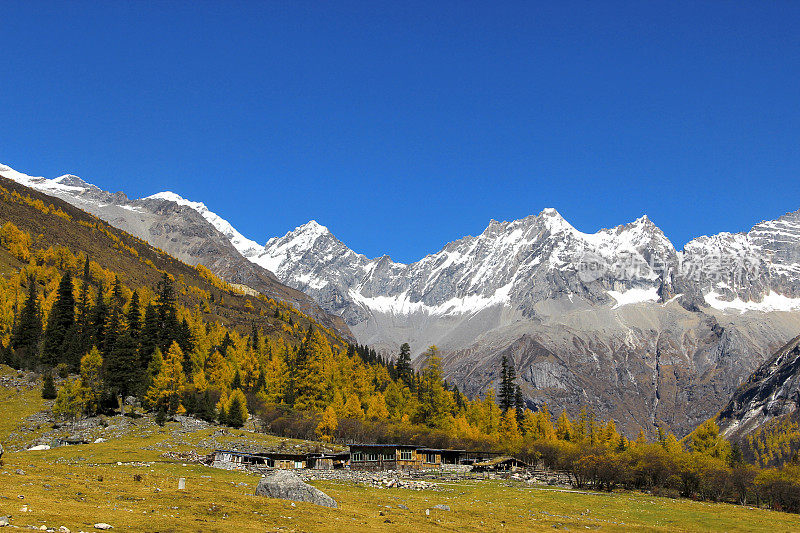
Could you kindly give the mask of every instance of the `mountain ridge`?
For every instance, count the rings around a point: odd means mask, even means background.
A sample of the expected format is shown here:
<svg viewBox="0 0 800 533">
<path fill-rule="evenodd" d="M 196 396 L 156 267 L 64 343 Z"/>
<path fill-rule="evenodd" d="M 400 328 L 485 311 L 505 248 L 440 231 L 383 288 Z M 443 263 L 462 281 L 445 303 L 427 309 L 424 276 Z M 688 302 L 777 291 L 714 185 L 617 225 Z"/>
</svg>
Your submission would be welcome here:
<svg viewBox="0 0 800 533">
<path fill-rule="evenodd" d="M 697 237 L 678 251 L 662 231 L 645 215 L 627 223 L 588 234 L 577 230 L 552 207 L 516 221 L 491 221 L 481 235 L 458 238 L 412 264 L 397 263 L 386 255 L 371 259 L 352 250 L 315 220 L 257 246 L 204 205 L 167 192 L 132 201 L 122 194 L 92 192 L 91 196 L 109 204 L 93 208 L 112 224 L 132 224 L 128 213 L 139 210 L 155 221 L 141 233 L 153 241 L 163 240 L 162 212 L 172 213 L 174 227 L 164 235 L 199 234 L 166 242 L 181 253 L 212 257 L 211 253 L 240 257 L 310 296 L 328 313 L 342 317 L 358 340 L 391 355 L 402 342 L 409 342 L 417 355 L 433 343 L 443 349 L 445 377 L 470 396 L 480 396 L 496 386 L 500 358 L 506 356 L 516 365 L 523 394 L 531 408 L 548 403 L 553 411 L 567 408 L 573 415 L 587 404 L 601 417 L 613 417 L 628 434 L 667 426 L 682 435 L 720 410 L 736 388 L 773 352 L 800 331 L 800 225 L 800 210 L 754 225 L 750 231 Z M 55 189 L 64 197 L 80 202 L 71 181 L 38 185 Z"/>
</svg>

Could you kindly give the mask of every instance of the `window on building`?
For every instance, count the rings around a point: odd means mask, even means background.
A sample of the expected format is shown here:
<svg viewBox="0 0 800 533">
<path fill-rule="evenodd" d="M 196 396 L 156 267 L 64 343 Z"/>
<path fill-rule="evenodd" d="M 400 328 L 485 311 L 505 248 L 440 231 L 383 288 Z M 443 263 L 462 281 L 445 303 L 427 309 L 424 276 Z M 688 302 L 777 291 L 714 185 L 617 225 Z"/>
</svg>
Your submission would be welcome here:
<svg viewBox="0 0 800 533">
<path fill-rule="evenodd" d="M 426 453 L 426 463 L 436 463 L 436 454 L 434 453 Z"/>
<path fill-rule="evenodd" d="M 364 456 L 363 452 L 353 452 L 351 456 L 351 461 L 354 462 L 363 462 L 364 460 Z"/>
<path fill-rule="evenodd" d="M 393 450 L 388 450 L 383 453 L 383 460 L 386 461 L 395 461 L 395 451 Z"/>
<path fill-rule="evenodd" d="M 369 452 L 365 455 L 367 455 L 367 461 L 378 461 L 379 459 L 379 454 L 375 452 Z"/>
<path fill-rule="evenodd" d="M 411 461 L 412 459 L 412 450 L 401 450 L 400 453 L 400 459 L 406 461 Z"/>
</svg>

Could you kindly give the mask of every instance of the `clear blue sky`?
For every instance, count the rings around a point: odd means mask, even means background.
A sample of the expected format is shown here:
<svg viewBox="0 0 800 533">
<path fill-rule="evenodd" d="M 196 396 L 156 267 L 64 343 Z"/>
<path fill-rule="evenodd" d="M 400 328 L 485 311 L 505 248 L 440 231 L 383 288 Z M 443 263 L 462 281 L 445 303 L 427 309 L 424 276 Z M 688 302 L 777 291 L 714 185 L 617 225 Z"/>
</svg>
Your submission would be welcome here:
<svg viewBox="0 0 800 533">
<path fill-rule="evenodd" d="M 511 220 L 554 206 L 576 227 L 586 232 L 623 223 L 647 213 L 679 247 L 697 234 L 746 230 L 754 223 L 800 207 L 800 2 L 397 2 L 120 2 L 46 2 L 5 0 L 0 7 L 0 161 L 28 173 L 53 177 L 70 171 L 104 188 L 141 196 L 168 189 L 208 205 L 260 243 L 313 218 L 324 224 L 353 249 L 371 256 L 387 253 L 397 260 L 412 261 L 463 235 L 480 233 L 491 218 Z"/>
</svg>

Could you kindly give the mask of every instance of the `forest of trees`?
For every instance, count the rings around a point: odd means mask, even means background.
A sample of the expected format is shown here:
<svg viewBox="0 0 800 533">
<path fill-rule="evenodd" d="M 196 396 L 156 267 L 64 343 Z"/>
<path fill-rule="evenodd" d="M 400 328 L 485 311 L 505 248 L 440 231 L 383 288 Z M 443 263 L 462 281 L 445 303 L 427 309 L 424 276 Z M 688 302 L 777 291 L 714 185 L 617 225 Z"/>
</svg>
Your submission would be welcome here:
<svg viewBox="0 0 800 533">
<path fill-rule="evenodd" d="M 287 305 L 264 299 L 247 332 L 207 319 L 209 306 L 224 307 L 224 296 L 216 298 L 163 272 L 156 287 L 128 287 L 120 275 L 62 246 L 34 249 L 32 236 L 8 222 L 0 230 L 0 243 L 5 252 L 24 264 L 18 271 L 0 277 L 0 336 L 2 361 L 13 367 L 42 371 L 46 377 L 44 394 L 54 395 L 53 375 L 60 377 L 54 405 L 54 413 L 69 420 L 124 409 L 126 404 L 139 403 L 162 421 L 175 414 L 188 414 L 235 427 L 246 425 L 250 413 L 257 414 L 263 429 L 280 435 L 342 443 L 396 441 L 423 445 L 505 452 L 534 463 L 569 472 L 576 485 L 605 490 L 625 487 L 705 499 L 767 504 L 773 508 L 800 511 L 800 470 L 795 453 L 781 468 L 760 468 L 746 463 L 740 450 L 723 439 L 713 421 L 707 422 L 681 441 L 661 428 L 650 440 L 642 433 L 633 441 L 620 434 L 613 421 L 599 420 L 586 408 L 573 418 L 563 411 L 554 417 L 545 403 L 532 410 L 525 404 L 512 361 L 504 357 L 498 367 L 497 398 L 491 388 L 484 398 L 469 399 L 444 380 L 439 349 L 430 346 L 415 371 L 408 343 L 395 356 L 385 360 L 368 347 L 349 344 Z M 191 309 L 178 302 L 177 294 L 195 294 L 198 304 Z M 220 288 L 233 290 L 205 269 L 202 274 Z"/>
</svg>

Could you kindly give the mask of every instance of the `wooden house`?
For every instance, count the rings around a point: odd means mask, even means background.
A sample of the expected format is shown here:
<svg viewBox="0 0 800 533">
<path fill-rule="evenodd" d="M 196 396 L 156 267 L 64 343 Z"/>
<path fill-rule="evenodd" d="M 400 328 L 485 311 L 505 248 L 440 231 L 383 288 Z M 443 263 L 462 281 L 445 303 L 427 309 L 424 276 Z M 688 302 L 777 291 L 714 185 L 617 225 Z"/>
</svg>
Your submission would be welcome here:
<svg viewBox="0 0 800 533">
<path fill-rule="evenodd" d="M 420 468 L 421 461 L 416 451 L 417 447 L 413 445 L 387 444 L 359 444 L 350 446 L 350 468 L 354 470 L 403 470 Z"/>
</svg>

